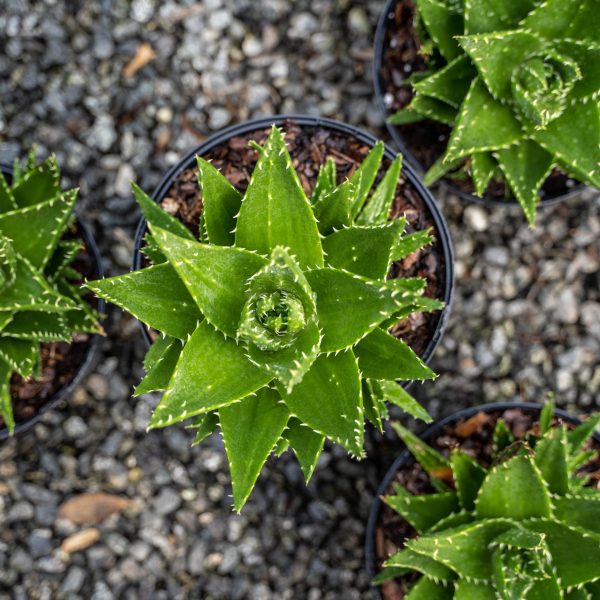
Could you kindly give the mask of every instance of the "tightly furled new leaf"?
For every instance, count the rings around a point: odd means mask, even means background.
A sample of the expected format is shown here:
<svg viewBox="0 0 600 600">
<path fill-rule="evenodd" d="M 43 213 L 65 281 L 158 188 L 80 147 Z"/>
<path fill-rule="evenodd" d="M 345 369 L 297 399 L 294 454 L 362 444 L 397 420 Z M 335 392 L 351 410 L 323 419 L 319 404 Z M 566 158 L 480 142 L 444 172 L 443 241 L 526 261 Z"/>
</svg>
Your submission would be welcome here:
<svg viewBox="0 0 600 600">
<path fill-rule="evenodd" d="M 401 426 L 395 426 L 398 433 L 415 458 L 428 473 L 433 483 L 443 477 L 446 492 L 415 496 L 401 487 L 384 500 L 417 530 L 418 537 L 406 541 L 405 547 L 385 561 L 386 568 L 378 577 L 378 583 L 415 571 L 422 575 L 406 596 L 412 600 L 429 600 L 434 597 L 453 599 L 525 600 L 580 598 L 597 599 L 600 575 L 600 489 L 584 487 L 587 480 L 583 468 L 597 453 L 582 448 L 600 421 L 598 416 L 569 431 L 564 424 L 552 425 L 554 406 L 547 402 L 541 413 L 539 426 L 530 430 L 523 440 L 515 440 L 507 424 L 501 419 L 497 421 L 493 437 L 495 453 L 490 468 L 480 465 L 460 449 L 454 449 L 448 460 Z M 454 486 L 447 487 L 449 478 Z"/>
<path fill-rule="evenodd" d="M 432 183 L 461 165 L 471 174 L 478 195 L 483 195 L 493 175 L 502 176 L 522 207 L 529 222 L 533 227 L 540 188 L 554 166 L 585 183 L 600 187 L 600 31 L 597 17 L 600 7 L 597 0 L 469 0 L 463 3 L 450 0 L 414 0 L 427 36 L 428 73 L 411 83 L 415 93 L 411 104 L 391 117 L 389 122 L 401 124 L 427 118 L 452 125 L 453 129 L 445 156 L 433 165 L 426 176 L 426 183 Z"/>
<path fill-rule="evenodd" d="M 434 378 L 434 374 L 405 343 L 385 331 L 411 312 L 440 310 L 441 302 L 423 297 L 424 281 L 413 279 L 385 281 L 392 263 L 431 242 L 429 232 L 404 235 L 406 220 L 388 221 L 400 174 L 400 157 L 368 198 L 382 159 L 383 145 L 377 144 L 351 178 L 338 186 L 333 161 L 323 164 L 312 199 L 307 198 L 294 169 L 281 131 L 274 126 L 262 149 L 248 188 L 243 196 L 210 164 L 199 158 L 199 182 L 203 195 L 205 235 L 196 240 L 137 187 L 134 191 L 151 229 L 146 239 L 160 263 L 128 275 L 89 283 L 88 287 L 98 295 L 118 305 L 163 334 L 151 348 L 145 365 L 147 373 L 135 393 L 165 390 L 149 426 L 158 428 L 194 417 L 198 443 L 220 424 L 231 470 L 235 508 L 239 511 L 250 493 L 262 467 L 270 453 L 293 449 L 307 478 L 312 474 L 326 437 L 342 445 L 354 456 L 362 456 L 366 401 L 368 418 L 379 424 L 386 415 L 385 401 L 396 403 L 420 419 L 428 415 L 395 381 Z M 373 390 L 365 400 L 363 389 Z"/>
<path fill-rule="evenodd" d="M 61 191 L 59 169 L 53 156 L 37 166 L 33 149 L 23 170 L 17 162 L 10 185 L 0 171 L 0 413 L 9 432 L 13 432 L 15 424 L 10 394 L 10 381 L 14 372 L 25 378 L 39 376 L 40 364 L 40 342 L 71 341 L 73 333 L 96 333 L 101 331 L 96 314 L 82 297 L 80 290 L 71 283 L 72 271 L 69 266 L 82 246 L 80 241 L 60 239 L 73 221 L 73 208 L 78 190 Z"/>
</svg>

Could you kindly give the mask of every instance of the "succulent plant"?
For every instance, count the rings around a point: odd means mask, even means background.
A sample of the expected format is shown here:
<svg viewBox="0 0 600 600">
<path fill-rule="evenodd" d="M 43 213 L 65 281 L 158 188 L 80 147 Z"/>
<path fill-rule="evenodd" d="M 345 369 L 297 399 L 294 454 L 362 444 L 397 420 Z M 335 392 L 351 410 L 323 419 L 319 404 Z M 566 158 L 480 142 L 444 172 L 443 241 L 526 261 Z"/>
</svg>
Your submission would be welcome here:
<svg viewBox="0 0 600 600">
<path fill-rule="evenodd" d="M 428 474 L 436 493 L 414 496 L 400 485 L 385 501 L 418 531 L 417 537 L 406 541 L 405 547 L 388 559 L 377 581 L 418 572 L 421 576 L 406 595 L 407 600 L 453 599 L 458 600 L 587 600 L 600 598 L 600 489 L 585 486 L 590 477 L 585 468 L 590 461 L 597 459 L 597 453 L 585 445 L 600 420 L 600 414 L 571 430 L 561 423 L 553 424 L 554 405 L 549 401 L 542 410 L 538 428 L 533 428 L 523 440 L 515 440 L 505 421 L 498 419 L 493 435 L 494 453 L 492 465 L 479 464 L 466 452 L 453 448 L 448 459 L 398 424 L 396 429 L 410 451 Z"/>
<path fill-rule="evenodd" d="M 260 154 L 247 189 L 243 195 L 212 165 L 198 156 L 198 178 L 203 204 L 198 240 L 180 221 L 165 212 L 134 183 L 133 192 L 150 227 L 143 250 L 152 264 L 132 273 L 86 284 L 94 293 L 119 306 L 161 334 L 145 356 L 146 375 L 133 394 L 165 391 L 149 422 L 152 429 L 191 419 L 199 443 L 220 425 L 231 473 L 235 509 L 242 509 L 269 454 L 292 448 L 308 481 L 327 437 L 358 457 L 363 455 L 364 415 L 381 427 L 388 401 L 423 419 L 428 415 L 395 381 L 432 379 L 434 374 L 407 345 L 385 330 L 410 313 L 441 309 L 441 302 L 423 296 L 425 281 L 419 278 L 385 280 L 391 264 L 432 241 L 428 230 L 404 234 L 406 219 L 388 220 L 401 170 L 401 156 L 396 158 L 369 198 L 382 159 L 383 145 L 377 143 L 351 178 L 337 186 L 335 164 L 331 159 L 322 166 L 311 198 L 306 198 L 279 128 L 273 127 L 263 147 L 253 144 Z"/>
<path fill-rule="evenodd" d="M 539 191 L 554 165 L 581 182 L 600 187 L 600 118 L 598 101 L 600 94 L 600 9 L 597 0 L 467 0 L 415 0 L 418 13 L 418 25 L 429 70 L 415 74 L 407 80 L 415 94 L 409 106 L 391 117 L 391 123 L 403 124 L 427 118 L 451 125 L 453 129 L 446 152 L 427 172 L 426 181 L 429 185 L 452 170 L 464 165 L 473 180 L 477 195 L 483 195 L 491 179 L 500 173 L 520 203 L 529 222 L 533 227 Z"/>
<path fill-rule="evenodd" d="M 101 332 L 95 312 L 82 297 L 82 291 L 77 283 L 83 277 L 70 265 L 82 247 L 81 240 L 63 238 L 64 233 L 74 220 L 73 209 L 77 196 L 77 189 L 61 192 L 59 170 L 54 156 L 37 165 L 33 148 L 23 168 L 15 161 L 10 185 L 0 171 L 0 413 L 9 432 L 13 432 L 15 424 L 11 400 L 10 385 L 13 372 L 25 378 L 41 376 L 40 345 L 44 342 L 71 341 L 74 333 Z"/>
</svg>

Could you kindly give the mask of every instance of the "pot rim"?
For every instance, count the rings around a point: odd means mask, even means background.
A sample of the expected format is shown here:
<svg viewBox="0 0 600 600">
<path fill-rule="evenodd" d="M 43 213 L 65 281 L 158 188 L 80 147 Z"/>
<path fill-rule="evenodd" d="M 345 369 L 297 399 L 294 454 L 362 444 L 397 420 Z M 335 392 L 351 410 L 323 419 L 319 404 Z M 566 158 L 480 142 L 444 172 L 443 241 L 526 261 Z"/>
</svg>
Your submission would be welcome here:
<svg viewBox="0 0 600 600">
<path fill-rule="evenodd" d="M 366 131 L 330 118 L 291 114 L 282 114 L 254 119 L 230 126 L 214 134 L 191 150 L 179 161 L 168 170 L 152 194 L 152 198 L 159 203 L 182 171 L 193 166 L 196 155 L 202 155 L 233 137 L 268 127 L 273 124 L 280 125 L 289 120 L 301 126 L 319 126 L 353 136 L 363 143 L 372 146 L 378 141 L 376 137 Z M 445 262 L 445 273 L 442 299 L 446 305 L 443 309 L 435 329 L 421 357 L 426 363 L 430 360 L 444 333 L 450 314 L 454 290 L 454 253 L 448 225 L 432 194 L 422 182 L 412 166 L 404 161 L 402 172 L 421 198 L 434 221 Z M 140 250 L 147 227 L 145 219 L 141 217 L 136 231 L 131 270 L 137 270 L 142 267 L 142 256 Z M 391 161 L 398 153 L 385 144 L 384 156 Z M 140 322 L 144 339 L 149 347 L 151 341 L 145 326 Z"/>
<path fill-rule="evenodd" d="M 377 489 L 369 514 L 365 536 L 365 562 L 367 574 L 370 582 L 376 576 L 375 535 L 381 510 L 383 506 L 381 498 L 390 486 L 396 473 L 401 470 L 412 457 L 408 449 L 400 442 L 403 449 L 386 472 Z M 457 421 L 470 418 L 479 412 L 484 412 L 488 413 L 513 409 L 518 409 L 528 412 L 540 412 L 544 404 L 539 403 L 506 401 L 482 404 L 469 407 L 462 409 L 434 422 L 417 435 L 422 440 L 426 442 L 446 426 Z M 554 408 L 554 415 L 565 421 L 574 425 L 582 424 L 582 420 L 560 408 Z M 371 592 L 374 600 L 384 600 L 379 587 L 371 586 Z M 592 437 L 600 444 L 600 433 L 595 432 Z"/>
<path fill-rule="evenodd" d="M 37 424 L 46 412 L 56 407 L 59 402 L 68 398 L 91 371 L 96 361 L 99 352 L 100 338 L 99 334 L 91 334 L 85 357 L 72 380 L 55 392 L 40 408 L 33 416 L 23 421 L 16 423 L 12 437 L 25 432 Z M 81 234 L 81 238 L 84 242 L 94 265 L 94 275 L 97 280 L 104 276 L 100 253 L 89 226 L 83 221 L 79 214 L 75 211 L 77 225 Z M 0 171 L 6 176 L 12 177 L 13 167 L 5 163 L 0 163 Z M 96 310 L 102 315 L 106 313 L 104 299 L 97 298 L 97 305 Z M 8 439 L 9 435 L 7 428 L 3 426 L 0 430 L 0 441 Z"/>
<path fill-rule="evenodd" d="M 385 36 L 390 18 L 395 6 L 399 0 L 387 0 L 378 20 L 374 40 L 374 53 L 372 65 L 372 76 L 375 93 L 376 103 L 385 121 L 385 126 L 395 145 L 411 165 L 419 177 L 423 178 L 425 169 L 408 148 L 401 133 L 400 128 L 388 122 L 390 116 L 384 101 L 384 90 L 380 73 L 383 59 Z M 464 200 L 481 205 L 509 208 L 516 208 L 520 206 L 518 200 L 512 196 L 507 199 L 494 198 L 489 196 L 478 197 L 473 194 L 463 191 L 446 178 L 443 178 L 431 186 L 440 186 Z M 582 183 L 578 182 L 573 188 L 561 195 L 542 198 L 538 205 L 538 208 L 550 206 L 567 201 L 579 196 L 587 186 Z"/>
</svg>

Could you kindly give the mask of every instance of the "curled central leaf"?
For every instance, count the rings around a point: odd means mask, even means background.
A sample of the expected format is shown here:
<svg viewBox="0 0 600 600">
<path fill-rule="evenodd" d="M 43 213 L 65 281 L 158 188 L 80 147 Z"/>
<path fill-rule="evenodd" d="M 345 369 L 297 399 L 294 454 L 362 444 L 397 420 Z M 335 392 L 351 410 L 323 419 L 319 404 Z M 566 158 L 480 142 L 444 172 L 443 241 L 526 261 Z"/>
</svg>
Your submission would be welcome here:
<svg viewBox="0 0 600 600">
<path fill-rule="evenodd" d="M 271 263 L 249 281 L 250 295 L 243 309 L 238 334 L 239 338 L 263 351 L 277 351 L 292 346 L 306 327 L 315 310 L 310 289 L 299 268 L 285 250 L 278 248 L 273 252 Z"/>
<path fill-rule="evenodd" d="M 297 335 L 306 325 L 306 317 L 304 307 L 300 299 L 290 292 L 283 290 L 277 290 L 272 292 L 264 293 L 251 297 L 244 310 L 245 319 L 240 330 L 240 334 L 263 350 L 277 350 L 291 346 L 294 342 Z"/>
<path fill-rule="evenodd" d="M 543 55 L 534 55 L 516 68 L 511 80 L 513 96 L 517 107 L 524 118 L 541 127 L 560 116 L 565 110 L 568 96 L 576 82 L 581 78 L 581 73 L 579 68 L 573 60 L 566 56 L 560 56 L 554 53 Z"/>
</svg>

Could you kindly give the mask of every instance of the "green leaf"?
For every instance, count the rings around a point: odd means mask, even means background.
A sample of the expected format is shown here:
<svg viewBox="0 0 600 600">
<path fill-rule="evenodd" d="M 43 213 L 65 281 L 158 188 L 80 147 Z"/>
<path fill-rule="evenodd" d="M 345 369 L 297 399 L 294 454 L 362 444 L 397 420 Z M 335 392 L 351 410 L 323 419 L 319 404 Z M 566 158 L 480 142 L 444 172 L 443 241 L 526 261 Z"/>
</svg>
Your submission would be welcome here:
<svg viewBox="0 0 600 600">
<path fill-rule="evenodd" d="M 443 531 L 434 535 L 424 535 L 416 539 L 407 541 L 406 546 L 416 552 L 435 559 L 456 572 L 462 578 L 481 580 L 488 580 L 492 574 L 492 550 L 489 545 L 501 534 L 511 528 L 511 521 L 506 519 L 489 519 L 471 524 L 448 531 Z"/>
<path fill-rule="evenodd" d="M 565 425 L 550 430 L 537 444 L 535 450 L 535 462 L 548 486 L 549 491 L 554 494 L 564 495 L 569 491 L 568 452 L 568 446 Z"/>
<path fill-rule="evenodd" d="M 414 88 L 421 94 L 438 100 L 458 109 L 462 103 L 470 87 L 472 79 L 476 76 L 476 71 L 466 55 L 458 56 L 448 64 L 436 72 L 414 84 Z"/>
<path fill-rule="evenodd" d="M 450 138 L 445 161 L 453 161 L 471 154 L 508 147 L 523 137 L 521 126 L 510 107 L 494 99 L 479 78 L 475 78 L 464 102 Z"/>
<path fill-rule="evenodd" d="M 422 380 L 433 379 L 437 376 L 432 370 L 428 368 L 413 350 L 405 343 L 377 327 L 359 342 L 354 350 L 359 362 L 360 370 L 366 378 L 392 380 Z"/>
<path fill-rule="evenodd" d="M 464 4 L 465 26 L 466 33 L 471 34 L 484 33 L 515 28 L 519 23 L 537 4 L 537 0 L 465 0 Z"/>
<path fill-rule="evenodd" d="M 566 38 L 582 40 L 592 40 L 597 39 L 597 33 L 600 29 L 600 14 L 597 5 L 596 0 L 582 0 L 576 4 L 578 7 L 578 11 L 571 21 L 569 27 L 564 36 Z M 569 4 L 573 4 L 571 1 Z"/>
<path fill-rule="evenodd" d="M 398 488 L 396 495 L 384 497 L 384 501 L 396 512 L 409 522 L 419 533 L 423 533 L 433 526 L 440 520 L 449 516 L 459 510 L 459 502 L 456 492 L 447 492 L 431 494 L 425 494 L 417 496 L 411 494 L 402 488 Z M 387 561 L 388 566 L 411 566 L 395 561 Z"/>
<path fill-rule="evenodd" d="M 384 280 L 389 270 L 392 249 L 396 246 L 396 243 L 404 228 L 404 219 L 400 219 L 386 225 L 362 227 L 358 226 L 342 229 L 331 234 L 323 239 L 323 249 L 325 253 L 327 265 L 335 268 L 344 270 L 374 280 Z"/>
<path fill-rule="evenodd" d="M 382 398 L 383 394 L 377 381 L 373 380 L 362 380 L 362 386 L 363 406 L 366 419 L 370 422 L 377 428 L 379 432 L 383 433 L 383 421 L 388 415 L 386 406 Z"/>
<path fill-rule="evenodd" d="M 533 227 L 535 223 L 535 210 L 539 201 L 538 192 L 552 168 L 553 156 L 547 152 L 537 144 L 527 139 L 522 139 L 517 144 L 505 149 L 500 149 L 494 154 L 506 179 L 524 211 L 529 223 Z"/>
<path fill-rule="evenodd" d="M 474 153 L 471 157 L 471 172 L 474 184 L 476 196 L 483 197 L 488 185 L 494 174 L 497 168 L 497 163 L 493 157 L 489 152 L 480 152 L 478 153 Z"/>
<path fill-rule="evenodd" d="M 529 136 L 560 161 L 561 165 L 583 182 L 588 183 L 596 187 L 600 187 L 600 145 L 598 141 L 600 137 L 600 115 L 597 103 L 593 102 L 572 105 L 568 108 L 563 115 L 549 123 L 545 129 L 529 129 Z"/>
<path fill-rule="evenodd" d="M 515 440 L 511 431 L 503 419 L 498 419 L 493 432 L 493 444 L 494 460 L 511 445 Z"/>
<path fill-rule="evenodd" d="M 489 584 L 472 582 L 462 579 L 456 582 L 453 600 L 497 600 L 498 597 L 493 587 Z"/>
<path fill-rule="evenodd" d="M 319 267 L 323 265 L 323 257 L 319 233 L 310 204 L 306 197 L 294 168 L 281 131 L 274 126 L 263 148 L 243 200 L 237 221 L 235 242 L 237 246 L 268 255 L 278 245 L 288 248 L 303 268 L 312 267 Z"/>
<path fill-rule="evenodd" d="M 343 445 L 348 451 L 357 456 L 362 455 L 363 435 L 363 411 L 360 374 L 353 352 L 349 350 L 335 355 L 320 354 L 300 383 L 295 386 L 291 393 L 287 394 L 281 389 L 282 397 L 292 414 L 315 431 Z"/>
<path fill-rule="evenodd" d="M 159 357 L 152 361 L 152 365 L 147 371 L 146 375 L 134 390 L 133 395 L 135 397 L 143 394 L 166 389 L 170 381 L 183 348 L 181 341 L 175 338 L 164 338 L 170 340 Z"/>
<path fill-rule="evenodd" d="M 582 39 L 567 39 L 558 41 L 553 45 L 559 55 L 568 57 L 576 62 L 581 74 L 581 78 L 575 82 L 572 90 L 569 95 L 569 100 L 583 100 L 587 99 L 591 100 L 597 95 L 600 88 L 600 47 L 598 44 L 594 45 L 588 40 Z"/>
<path fill-rule="evenodd" d="M 319 325 L 323 335 L 321 346 L 322 352 L 331 352 L 341 350 L 354 344 L 372 330 L 382 321 L 393 314 L 398 307 L 395 297 L 397 293 L 376 282 L 363 279 L 348 273 L 329 268 L 306 272 L 306 277 L 316 296 L 316 303 Z"/>
<path fill-rule="evenodd" d="M 267 260 L 258 254 L 239 248 L 205 244 L 179 237 L 159 228 L 150 226 L 154 238 L 194 300 L 207 321 L 228 336 L 235 338 L 246 298 L 249 279 L 267 264 Z"/>
<path fill-rule="evenodd" d="M 351 209 L 351 217 L 354 218 L 360 212 L 375 181 L 385 149 L 384 143 L 380 141 L 376 143 L 350 178 L 351 184 L 355 191 Z"/>
<path fill-rule="evenodd" d="M 311 478 L 324 445 L 325 436 L 317 433 L 309 427 L 296 418 L 291 418 L 288 424 L 288 428 L 284 434 L 286 438 L 289 442 L 297 458 L 304 476 L 307 484 Z"/>
<path fill-rule="evenodd" d="M 416 4 L 420 18 L 422 19 L 429 35 L 439 49 L 443 57 L 449 62 L 456 58 L 460 53 L 460 49 L 454 37 L 463 34 L 464 29 L 463 16 L 454 11 L 445 3 L 438 0 L 416 0 Z"/>
<path fill-rule="evenodd" d="M 399 567 L 388 567 L 381 570 L 371 581 L 371 585 L 376 586 L 380 585 L 386 581 L 401 577 L 409 573 L 410 569 Z"/>
<path fill-rule="evenodd" d="M 463 526 L 474 522 L 474 518 L 473 513 L 464 511 L 454 513 L 444 519 L 437 522 L 428 532 L 430 534 Z M 442 484 L 441 480 L 436 479 L 432 479 L 432 484 Z"/>
<path fill-rule="evenodd" d="M 67 342 L 71 340 L 72 334 L 71 330 L 67 327 L 63 316 L 59 313 L 54 313 L 35 311 L 22 311 L 15 314 L 11 320 L 2 331 L 2 335 L 18 339 L 50 342 L 57 341 L 63 341 Z"/>
<path fill-rule="evenodd" d="M 532 531 L 544 534 L 546 543 L 552 556 L 552 563 L 562 587 L 568 587 L 577 586 L 600 578 L 600 537 L 574 529 L 563 524 L 545 519 L 533 519 L 523 523 L 523 526 Z"/>
<path fill-rule="evenodd" d="M 350 227 L 352 220 L 352 215 L 351 213 L 352 205 L 357 193 L 357 189 L 351 180 L 347 180 L 328 194 L 322 196 L 313 206 L 314 216 L 316 218 L 319 232 L 323 235 L 327 235 L 332 232 L 343 227 Z"/>
<path fill-rule="evenodd" d="M 27 378 L 32 375 L 38 359 L 39 343 L 34 341 L 11 338 L 3 335 L 0 339 L 0 360 L 8 364 L 10 368 L 20 374 L 23 378 Z"/>
<path fill-rule="evenodd" d="M 286 406 L 282 404 L 276 391 L 264 387 L 254 395 L 245 398 L 241 401 L 219 409 L 219 415 L 225 448 L 228 459 L 233 490 L 234 507 L 237 512 L 241 510 L 252 490 L 264 463 L 275 446 L 285 427 L 289 418 L 289 412 Z"/>
<path fill-rule="evenodd" d="M 54 251 L 67 224 L 72 215 L 72 211 L 77 197 L 77 190 L 70 190 L 61 195 L 41 203 L 16 210 L 10 211 L 0 215 L 0 232 L 10 238 L 15 251 L 30 262 L 36 268 L 42 270 Z"/>
<path fill-rule="evenodd" d="M 589 438 L 593 435 L 600 422 L 600 413 L 587 418 L 585 422 L 579 425 L 575 428 L 567 432 L 567 436 L 570 447 L 571 453 L 575 453 L 581 449 Z"/>
<path fill-rule="evenodd" d="M 197 155 L 198 177 L 198 182 L 202 191 L 203 211 L 208 239 L 211 244 L 230 246 L 235 243 L 235 234 L 236 218 L 242 204 L 242 194 L 232 186 L 226 178 L 211 164 Z"/>
<path fill-rule="evenodd" d="M 152 368 L 160 358 L 161 359 L 170 346 L 174 338 L 169 336 L 161 335 L 154 341 L 146 353 L 143 360 L 143 365 L 146 372 L 152 369 Z"/>
<path fill-rule="evenodd" d="M 321 165 L 318 173 L 316 182 L 310 201 L 313 205 L 317 202 L 324 196 L 332 192 L 336 186 L 336 164 L 332 157 L 328 157 L 325 163 Z"/>
<path fill-rule="evenodd" d="M 456 109 L 450 105 L 434 98 L 417 93 L 413 98 L 406 110 L 415 112 L 427 118 L 435 120 L 448 125 L 453 125 L 457 115 Z"/>
<path fill-rule="evenodd" d="M 162 427 L 230 404 L 245 397 L 266 385 L 273 378 L 270 374 L 252 364 L 246 356 L 244 348 L 224 336 L 203 320 L 192 334 L 183 349 L 168 387 L 151 418 L 150 427 Z"/>
<path fill-rule="evenodd" d="M 454 170 L 460 166 L 463 161 L 461 159 L 454 161 L 448 161 L 446 156 L 442 155 L 437 159 L 424 175 L 423 180 L 426 186 L 431 186 L 444 176 L 449 172 Z"/>
<path fill-rule="evenodd" d="M 5 361 L 0 360 L 0 415 L 4 419 L 4 424 L 10 435 L 13 433 L 15 424 L 10 391 L 11 367 Z"/>
<path fill-rule="evenodd" d="M 566 525 L 586 531 L 590 531 L 600 535 L 600 497 L 596 492 L 595 496 L 588 497 L 567 495 L 568 496 L 558 497 L 553 499 L 553 508 L 555 519 L 562 522 Z"/>
<path fill-rule="evenodd" d="M 194 239 L 192 232 L 180 221 L 166 212 L 133 181 L 131 184 L 133 194 L 148 224 L 170 232 L 171 233 L 187 239 Z"/>
<path fill-rule="evenodd" d="M 360 225 L 383 225 L 388 222 L 390 214 L 395 198 L 401 172 L 403 158 L 401 154 L 398 154 L 392 163 L 370 198 L 358 216 L 356 222 Z"/>
<path fill-rule="evenodd" d="M 44 275 L 52 282 L 57 281 L 62 275 L 83 247 L 81 240 L 61 240 L 58 244 L 53 254 L 44 269 Z"/>
<path fill-rule="evenodd" d="M 430 423 L 433 419 L 429 414 L 406 390 L 396 383 L 391 381 L 379 380 L 378 383 L 383 395 L 383 400 L 401 408 L 405 412 L 415 418 L 423 420 L 426 423 Z"/>
<path fill-rule="evenodd" d="M 195 330 L 198 323 L 203 318 L 196 304 L 177 274 L 169 264 L 160 264 L 115 277 L 84 283 L 86 287 L 96 295 L 122 308 L 147 325 L 168 335 L 184 340 Z"/>
<path fill-rule="evenodd" d="M 441 473 L 446 473 L 450 468 L 450 462 L 441 454 L 432 448 L 409 430 L 397 422 L 393 422 L 392 426 L 415 459 L 431 477 L 435 477 Z"/>
<path fill-rule="evenodd" d="M 195 438 L 192 445 L 198 445 L 212 434 L 215 430 L 219 422 L 219 417 L 216 411 L 202 415 L 197 418 L 192 426 L 195 431 Z"/>
<path fill-rule="evenodd" d="M 0 171 L 0 213 L 11 211 L 18 208 L 11 188 L 6 180 L 4 174 Z"/>
<path fill-rule="evenodd" d="M 405 108 L 406 109 L 401 109 L 392 114 L 388 119 L 388 123 L 395 125 L 400 125 L 400 126 L 414 123 L 419 122 L 425 119 L 425 116 L 416 111 L 411 109 Z"/>
<path fill-rule="evenodd" d="M 460 37 L 458 41 L 473 61 L 480 75 L 491 94 L 497 99 L 508 101 L 512 96 L 512 80 L 513 74 L 528 57 L 543 49 L 545 42 L 529 31 L 516 30 L 518 31 L 497 31 L 481 35 L 472 35 Z"/>
<path fill-rule="evenodd" d="M 473 511 L 475 508 L 475 502 L 480 488 L 486 476 L 486 471 L 468 455 L 461 450 L 455 449 L 451 454 L 450 459 L 451 467 L 457 492 L 461 507 L 467 511 Z"/>
<path fill-rule="evenodd" d="M 144 236 L 144 243 L 140 249 L 143 255 L 149 259 L 152 264 L 160 264 L 168 261 L 167 260 L 152 236 L 148 230 Z"/>
<path fill-rule="evenodd" d="M 425 577 L 421 577 L 411 588 L 409 592 L 405 597 L 404 600 L 451 600 L 453 596 L 453 591 L 452 586 L 445 586 L 441 583 L 437 583 L 434 581 Z"/>
<path fill-rule="evenodd" d="M 0 311 L 33 310 L 47 312 L 65 312 L 77 307 L 69 298 L 59 295 L 30 263 L 20 257 L 17 257 L 14 283 L 0 294 Z"/>
<path fill-rule="evenodd" d="M 544 404 L 540 412 L 539 427 L 541 434 L 547 433 L 550 429 L 552 425 L 554 417 L 555 404 L 553 399 L 551 395 L 550 397 Z"/>
<path fill-rule="evenodd" d="M 581 0 L 544 0 L 524 18 L 520 28 L 530 30 L 550 40 L 562 39 L 569 30 L 580 9 L 582 3 Z M 576 35 L 580 32 L 574 32 Z"/>
<path fill-rule="evenodd" d="M 416 553 L 408 548 L 404 548 L 390 557 L 384 563 L 386 567 L 403 567 L 420 573 L 427 577 L 436 581 L 451 581 L 456 578 L 455 574 L 449 569 L 439 562 L 429 557 Z"/>
<path fill-rule="evenodd" d="M 431 232 L 431 228 L 415 232 L 399 238 L 392 252 L 392 261 L 398 261 L 402 260 L 414 252 L 432 243 L 434 239 Z"/>
<path fill-rule="evenodd" d="M 33 163 L 29 162 L 24 175 L 18 182 L 13 182 L 12 194 L 19 208 L 30 207 L 44 202 L 59 195 L 60 193 L 60 174 L 58 166 L 56 162 L 56 157 L 53 155 L 37 166 L 35 166 L 35 158 Z M 76 195 L 76 190 L 72 190 L 72 194 Z"/>
<path fill-rule="evenodd" d="M 520 520 L 532 517 L 544 517 L 550 515 L 550 499 L 548 491 L 541 474 L 531 458 L 519 455 L 493 467 L 489 472 L 479 491 L 476 503 L 476 513 L 479 518 L 488 518 L 505 517 Z"/>
</svg>

